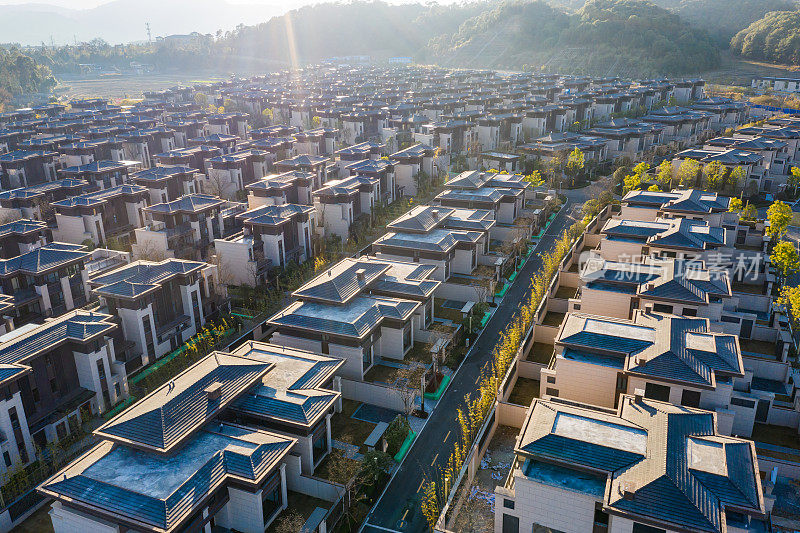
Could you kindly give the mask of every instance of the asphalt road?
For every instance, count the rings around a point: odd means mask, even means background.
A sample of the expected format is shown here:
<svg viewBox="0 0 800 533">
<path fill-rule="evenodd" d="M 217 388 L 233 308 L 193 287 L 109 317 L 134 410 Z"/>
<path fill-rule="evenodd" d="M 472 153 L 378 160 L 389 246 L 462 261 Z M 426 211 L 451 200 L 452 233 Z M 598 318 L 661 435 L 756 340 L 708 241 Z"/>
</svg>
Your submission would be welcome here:
<svg viewBox="0 0 800 533">
<path fill-rule="evenodd" d="M 569 191 L 567 204 L 555 219 L 526 263 L 500 305 L 475 343 L 474 347 L 460 368 L 395 476 L 390 483 L 374 511 L 368 518 L 362 531 L 372 533 L 391 531 L 406 533 L 428 532 L 428 525 L 419 505 L 422 486 L 426 473 L 432 474 L 447 461 L 453 443 L 459 431 L 455 416 L 458 408 L 463 407 L 465 394 L 476 391 L 476 383 L 485 364 L 490 360 L 491 352 L 500 333 L 518 311 L 520 303 L 529 294 L 532 276 L 541 266 L 540 254 L 552 249 L 556 239 L 565 228 L 576 221 L 571 215 L 578 212 L 585 192 Z"/>
</svg>

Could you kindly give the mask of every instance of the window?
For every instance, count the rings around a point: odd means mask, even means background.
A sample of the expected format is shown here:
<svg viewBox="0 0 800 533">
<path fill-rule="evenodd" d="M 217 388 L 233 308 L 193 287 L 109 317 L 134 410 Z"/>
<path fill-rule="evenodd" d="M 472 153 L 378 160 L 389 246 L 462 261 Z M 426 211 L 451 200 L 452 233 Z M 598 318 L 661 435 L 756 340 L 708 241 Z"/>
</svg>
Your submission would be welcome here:
<svg viewBox="0 0 800 533">
<path fill-rule="evenodd" d="M 658 401 L 669 402 L 670 390 L 669 386 L 660 385 L 652 383 L 647 383 L 645 390 L 645 397 L 649 399 L 657 400 Z"/>
<path fill-rule="evenodd" d="M 502 533 L 519 533 L 519 518 L 511 515 L 503 514 L 502 529 Z"/>
<path fill-rule="evenodd" d="M 549 396 L 558 397 L 559 394 L 559 390 L 554 388 L 547 387 L 545 393 Z"/>
<path fill-rule="evenodd" d="M 431 298 L 426 302 L 424 311 L 425 313 L 425 328 L 430 327 L 433 321 L 433 298 Z"/>
<path fill-rule="evenodd" d="M 742 407 L 751 409 L 755 407 L 755 401 L 745 399 L 736 397 L 732 397 L 730 400 L 730 404 Z"/>
<path fill-rule="evenodd" d="M 686 389 L 682 391 L 681 405 L 688 407 L 699 407 L 701 394 L 699 391 L 694 391 Z"/>
<path fill-rule="evenodd" d="M 328 451 L 327 430 L 327 425 L 323 422 L 312 434 L 312 449 L 314 464 L 318 463 Z"/>
<path fill-rule="evenodd" d="M 607 527 L 609 523 L 609 515 L 600 508 L 596 508 L 594 515 L 594 524 L 597 526 L 602 526 Z"/>
<path fill-rule="evenodd" d="M 404 326 L 403 331 L 403 353 L 404 353 L 411 348 L 412 338 L 411 323 L 409 322 Z"/>
<path fill-rule="evenodd" d="M 10 467 L 12 463 L 11 460 L 10 453 L 9 455 L 8 451 L 4 451 L 6 452 L 3 452 L 3 457 L 6 467 Z"/>
<path fill-rule="evenodd" d="M 263 491 L 262 504 L 262 516 L 264 524 L 267 524 L 273 517 L 281 509 L 283 504 L 282 499 L 280 473 L 276 471 L 265 484 Z"/>
<path fill-rule="evenodd" d="M 364 346 L 362 350 L 362 371 L 365 372 L 372 366 L 372 346 L 373 345 L 369 344 Z"/>
<path fill-rule="evenodd" d="M 509 509 L 513 510 L 515 507 L 515 501 L 504 498 L 503 501 L 503 507 Z"/>
<path fill-rule="evenodd" d="M 670 314 L 674 313 L 673 312 L 673 306 L 662 304 L 654 304 L 653 309 L 656 312 Z"/>
<path fill-rule="evenodd" d="M 683 308 L 683 315 L 689 317 L 693 317 L 697 316 L 697 309 L 693 308 Z"/>
<path fill-rule="evenodd" d="M 553 376 L 549 376 L 546 378 L 548 384 L 555 384 L 556 382 L 556 378 Z"/>
</svg>

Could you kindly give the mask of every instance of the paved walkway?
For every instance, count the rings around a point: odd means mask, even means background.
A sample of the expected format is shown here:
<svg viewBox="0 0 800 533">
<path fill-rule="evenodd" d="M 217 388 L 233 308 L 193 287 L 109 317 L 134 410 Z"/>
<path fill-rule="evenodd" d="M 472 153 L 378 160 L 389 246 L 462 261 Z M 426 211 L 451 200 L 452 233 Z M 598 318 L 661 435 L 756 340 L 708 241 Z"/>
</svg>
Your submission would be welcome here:
<svg viewBox="0 0 800 533">
<path fill-rule="evenodd" d="M 425 473 L 432 479 L 438 467 L 442 467 L 447 460 L 459 430 L 454 414 L 464 404 L 464 395 L 474 391 L 482 368 L 490 360 L 492 349 L 500 333 L 518 311 L 519 304 L 529 295 L 532 275 L 541 267 L 540 253 L 551 250 L 559 234 L 576 220 L 568 215 L 577 212 L 585 199 L 586 190 L 569 191 L 567 204 L 541 239 L 537 249 L 529 258 L 480 336 L 439 403 L 373 512 L 368 518 L 362 531 L 373 533 L 389 531 L 406 532 L 428 532 L 428 525 L 419 504 Z"/>
</svg>

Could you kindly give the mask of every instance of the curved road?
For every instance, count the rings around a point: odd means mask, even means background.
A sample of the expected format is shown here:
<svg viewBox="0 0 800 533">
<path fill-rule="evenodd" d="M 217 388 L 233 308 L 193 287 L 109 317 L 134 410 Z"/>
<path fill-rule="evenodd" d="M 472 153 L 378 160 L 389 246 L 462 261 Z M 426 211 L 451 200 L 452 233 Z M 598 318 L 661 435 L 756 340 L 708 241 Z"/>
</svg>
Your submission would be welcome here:
<svg viewBox="0 0 800 533">
<path fill-rule="evenodd" d="M 426 473 L 433 473 L 446 462 L 459 430 L 455 415 L 459 407 L 463 407 L 465 394 L 475 391 L 481 370 L 490 359 L 492 350 L 500 333 L 518 311 L 520 303 L 530 292 L 531 278 L 541 265 L 540 253 L 551 250 L 557 238 L 564 229 L 576 221 L 574 214 L 578 213 L 589 191 L 582 189 L 573 191 L 565 191 L 568 201 L 540 241 L 536 250 L 532 253 L 496 311 L 480 335 L 422 431 L 372 513 L 368 517 L 361 531 L 371 533 L 389 532 L 412 533 L 429 531 L 428 525 L 419 505 L 422 486 Z"/>
</svg>

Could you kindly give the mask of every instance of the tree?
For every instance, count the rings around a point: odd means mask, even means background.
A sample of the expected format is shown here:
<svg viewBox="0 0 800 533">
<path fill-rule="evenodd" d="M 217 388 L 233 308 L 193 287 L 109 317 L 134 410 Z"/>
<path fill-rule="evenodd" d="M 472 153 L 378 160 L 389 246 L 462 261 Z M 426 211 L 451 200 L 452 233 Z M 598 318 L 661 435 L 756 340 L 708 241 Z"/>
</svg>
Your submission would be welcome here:
<svg viewBox="0 0 800 533">
<path fill-rule="evenodd" d="M 700 166 L 698 162 L 692 159 L 685 159 L 681 164 L 678 171 L 678 175 L 679 183 L 681 188 L 690 188 L 696 185 L 697 177 L 700 170 Z"/>
<path fill-rule="evenodd" d="M 781 241 L 775 245 L 770 256 L 771 263 L 775 266 L 780 275 L 782 282 L 789 276 L 800 270 L 800 257 L 796 248 L 793 244 L 787 241 Z"/>
<path fill-rule="evenodd" d="M 727 178 L 727 184 L 728 188 L 732 191 L 736 191 L 744 185 L 747 175 L 747 172 L 743 166 L 737 166 L 730 172 Z"/>
<path fill-rule="evenodd" d="M 276 522 L 274 533 L 295 533 L 299 532 L 305 523 L 303 516 L 294 509 L 290 509 L 283 513 Z"/>
<path fill-rule="evenodd" d="M 642 180 L 641 175 L 637 173 L 634 173 L 629 175 L 624 178 L 623 187 L 623 194 L 627 194 L 629 192 L 633 190 L 637 190 L 641 185 Z"/>
<path fill-rule="evenodd" d="M 724 183 L 725 171 L 725 167 L 718 161 L 712 161 L 703 167 L 703 176 L 706 188 L 713 191 L 721 190 Z"/>
<path fill-rule="evenodd" d="M 569 155 L 567 159 L 566 169 L 568 174 L 570 175 L 572 185 L 574 185 L 575 177 L 584 169 L 585 163 L 585 157 L 582 151 L 576 147 Z"/>
<path fill-rule="evenodd" d="M 787 185 L 791 187 L 793 196 L 796 196 L 797 192 L 797 188 L 800 183 L 800 168 L 792 166 L 790 170 L 791 170 L 790 174 L 787 180 Z"/>
<path fill-rule="evenodd" d="M 544 182 L 540 170 L 534 170 L 529 174 L 524 176 L 524 180 L 536 186 L 542 185 Z"/>
<path fill-rule="evenodd" d="M 776 306 L 782 307 L 793 324 L 796 326 L 800 323 L 800 287 L 792 287 L 784 285 L 781 289 L 780 295 L 776 300 Z"/>
<path fill-rule="evenodd" d="M 633 172 L 643 178 L 646 173 L 650 170 L 650 164 L 643 161 L 638 164 L 633 168 Z"/>
<path fill-rule="evenodd" d="M 321 123 L 321 118 L 318 116 L 313 116 L 311 119 L 311 124 L 312 128 L 316 128 L 320 127 Z"/>
<path fill-rule="evenodd" d="M 665 159 L 658 165 L 657 170 L 656 179 L 662 189 L 666 190 L 670 190 L 673 178 L 673 169 L 671 161 L 667 159 Z"/>
<path fill-rule="evenodd" d="M 765 228 L 765 232 L 774 240 L 781 237 L 786 233 L 788 226 L 792 219 L 792 212 L 790 207 L 778 199 L 767 209 L 767 220 L 770 224 Z"/>
<path fill-rule="evenodd" d="M 741 198 L 734 197 L 730 200 L 728 212 L 741 213 L 743 209 L 743 204 Z"/>
<path fill-rule="evenodd" d="M 659 186 L 656 184 L 654 184 L 649 187 L 648 188 L 647 190 L 651 192 L 658 192 L 661 190 Z"/>
<path fill-rule="evenodd" d="M 404 415 L 407 420 L 413 410 L 418 392 L 418 384 L 420 383 L 417 372 L 415 367 L 411 366 L 402 366 L 395 371 L 393 375 L 394 384 L 394 388 L 402 403 L 404 408 Z"/>
<path fill-rule="evenodd" d="M 745 219 L 754 220 L 758 215 L 757 210 L 754 205 L 748 202 L 742 210 L 741 218 Z"/>
</svg>

